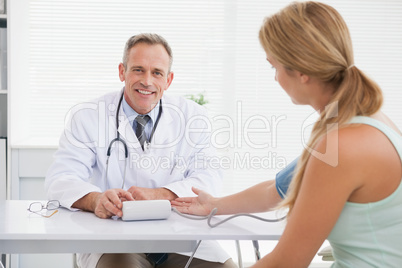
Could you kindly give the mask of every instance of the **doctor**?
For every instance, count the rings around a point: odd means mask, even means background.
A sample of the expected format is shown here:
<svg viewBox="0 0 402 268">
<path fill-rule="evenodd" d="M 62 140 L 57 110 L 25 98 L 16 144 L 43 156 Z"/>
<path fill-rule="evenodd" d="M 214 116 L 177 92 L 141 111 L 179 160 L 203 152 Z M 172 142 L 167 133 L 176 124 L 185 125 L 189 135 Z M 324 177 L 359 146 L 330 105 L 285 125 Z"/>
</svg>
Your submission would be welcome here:
<svg viewBox="0 0 402 268">
<path fill-rule="evenodd" d="M 172 51 L 165 39 L 155 34 L 142 34 L 131 37 L 126 44 L 122 62 L 119 66 L 119 78 L 125 84 L 123 90 L 105 95 L 88 103 L 78 105 L 72 109 L 64 132 L 60 139 L 59 148 L 55 155 L 55 159 L 48 171 L 45 183 L 48 198 L 59 200 L 62 205 L 71 210 L 82 210 L 94 212 L 99 218 L 109 218 L 113 216 L 122 216 L 122 201 L 129 200 L 174 199 L 178 197 L 190 195 L 192 186 L 217 194 L 221 184 L 221 172 L 210 167 L 207 160 L 215 154 L 210 142 L 210 129 L 205 108 L 183 98 L 164 96 L 164 92 L 171 85 L 174 75 L 171 71 L 172 59 Z M 147 268 L 153 267 L 156 260 L 144 254 L 79 254 L 77 261 L 80 267 L 134 267 Z M 203 241 L 192 262 L 193 267 L 237 267 L 234 263 L 215 241 Z M 156 267 L 183 267 L 189 258 L 180 254 L 169 254 L 164 256 L 165 261 Z"/>
</svg>

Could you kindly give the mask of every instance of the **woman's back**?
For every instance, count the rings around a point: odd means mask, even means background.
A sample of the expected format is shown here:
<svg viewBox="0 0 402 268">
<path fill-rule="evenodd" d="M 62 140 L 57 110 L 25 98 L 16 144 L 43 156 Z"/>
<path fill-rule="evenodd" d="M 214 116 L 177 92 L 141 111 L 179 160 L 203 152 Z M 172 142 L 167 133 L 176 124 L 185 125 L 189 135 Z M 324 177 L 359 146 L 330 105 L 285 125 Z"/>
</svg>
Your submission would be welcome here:
<svg viewBox="0 0 402 268">
<path fill-rule="evenodd" d="M 399 167 L 395 167 L 394 156 L 393 152 L 383 158 L 392 157 L 389 161 L 394 162 L 392 167 L 396 172 L 384 172 L 380 175 L 376 174 L 377 181 L 365 182 L 369 184 L 363 195 L 351 196 L 352 202 L 349 200 L 344 207 L 328 239 L 330 241 L 335 259 L 334 267 L 397 267 L 397 265 L 402 263 L 402 244 L 400 240 L 402 236 L 402 187 L 400 170 L 402 155 L 402 138 L 398 130 L 393 128 L 392 124 L 388 122 L 383 122 L 367 117 L 354 117 L 350 122 L 354 124 L 363 124 L 372 126 L 379 130 L 389 139 L 399 156 Z M 377 191 L 372 191 L 371 199 L 369 193 L 370 184 L 372 188 L 377 187 Z M 372 145 L 375 151 L 382 148 L 376 148 L 376 141 L 373 140 Z M 375 195 L 387 195 L 380 199 Z M 395 173 L 399 173 L 399 178 L 395 178 Z M 372 202 L 363 202 L 369 198 Z M 396 187 L 391 185 L 397 183 Z"/>
</svg>

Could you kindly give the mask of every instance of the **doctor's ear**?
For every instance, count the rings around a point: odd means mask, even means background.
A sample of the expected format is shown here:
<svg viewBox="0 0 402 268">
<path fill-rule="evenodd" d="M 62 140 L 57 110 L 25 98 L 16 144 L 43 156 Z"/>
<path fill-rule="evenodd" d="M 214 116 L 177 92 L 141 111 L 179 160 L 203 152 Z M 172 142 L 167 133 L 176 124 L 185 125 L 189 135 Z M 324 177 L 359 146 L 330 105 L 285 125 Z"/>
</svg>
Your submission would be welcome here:
<svg viewBox="0 0 402 268">
<path fill-rule="evenodd" d="M 121 82 L 125 81 L 125 68 L 123 63 L 120 63 L 118 67 L 119 71 L 119 78 Z"/>
<path fill-rule="evenodd" d="M 167 90 L 171 84 L 173 80 L 174 76 L 174 73 L 173 72 L 169 72 L 167 76 L 167 82 L 165 90 Z"/>
</svg>

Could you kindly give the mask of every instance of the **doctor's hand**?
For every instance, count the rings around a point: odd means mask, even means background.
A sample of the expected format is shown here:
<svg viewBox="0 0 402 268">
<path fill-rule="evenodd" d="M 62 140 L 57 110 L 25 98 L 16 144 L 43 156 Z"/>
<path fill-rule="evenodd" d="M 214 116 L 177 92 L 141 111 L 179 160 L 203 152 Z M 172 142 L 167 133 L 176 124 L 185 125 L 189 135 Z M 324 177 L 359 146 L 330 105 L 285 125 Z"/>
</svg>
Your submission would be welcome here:
<svg viewBox="0 0 402 268">
<path fill-rule="evenodd" d="M 217 199 L 211 195 L 199 189 L 192 187 L 192 191 L 198 196 L 196 197 L 184 197 L 178 198 L 172 201 L 171 200 L 171 205 L 181 212 L 184 213 L 203 216 L 211 214 L 210 213 L 216 206 Z"/>
<path fill-rule="evenodd" d="M 146 188 L 134 186 L 133 186 L 128 189 L 129 194 L 130 192 L 132 196 L 135 200 L 162 200 L 160 199 L 167 200 L 174 200 L 178 196 L 171 191 L 165 188 Z"/>
<path fill-rule="evenodd" d="M 130 193 L 121 189 L 111 189 L 99 194 L 94 201 L 94 214 L 100 218 L 109 218 L 115 216 L 122 217 L 123 213 L 122 212 L 122 201 L 130 201 L 134 200 Z"/>
<path fill-rule="evenodd" d="M 122 217 L 122 201 L 130 201 L 134 200 L 130 193 L 121 189 L 111 189 L 102 193 L 98 192 L 92 192 L 86 195 L 75 202 L 72 207 L 88 211 L 94 212 L 97 217 L 101 218 L 109 218 L 116 215 L 117 216 Z"/>
</svg>

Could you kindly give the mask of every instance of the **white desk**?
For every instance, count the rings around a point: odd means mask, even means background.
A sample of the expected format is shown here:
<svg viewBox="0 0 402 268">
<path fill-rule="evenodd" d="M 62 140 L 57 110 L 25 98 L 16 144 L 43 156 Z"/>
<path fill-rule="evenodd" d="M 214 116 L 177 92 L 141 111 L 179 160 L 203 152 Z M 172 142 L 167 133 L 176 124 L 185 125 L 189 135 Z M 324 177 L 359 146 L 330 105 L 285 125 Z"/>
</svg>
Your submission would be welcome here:
<svg viewBox="0 0 402 268">
<path fill-rule="evenodd" d="M 143 221 L 137 221 L 125 222 L 120 219 L 99 219 L 93 213 L 85 212 L 72 212 L 62 208 L 50 218 L 45 218 L 27 211 L 28 206 L 33 201 L 19 200 L 0 201 L 0 252 L 5 253 L 97 253 L 160 252 L 189 252 L 194 250 L 199 240 L 278 240 L 285 226 L 285 222 L 269 223 L 246 217 L 236 218 L 214 228 L 210 228 L 205 220 L 191 220 L 182 217 L 173 212 L 167 220 Z M 271 212 L 260 215 L 269 218 L 275 218 L 277 213 Z M 216 219 L 222 219 L 227 216 L 217 216 Z"/>
</svg>

